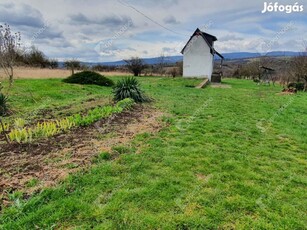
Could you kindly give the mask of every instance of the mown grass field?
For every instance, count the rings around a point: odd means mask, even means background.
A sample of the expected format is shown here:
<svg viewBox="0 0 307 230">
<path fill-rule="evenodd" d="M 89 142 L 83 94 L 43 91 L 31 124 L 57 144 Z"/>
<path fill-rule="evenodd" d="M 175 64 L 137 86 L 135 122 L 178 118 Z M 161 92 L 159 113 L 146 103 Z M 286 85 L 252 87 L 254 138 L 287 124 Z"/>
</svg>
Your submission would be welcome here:
<svg viewBox="0 0 307 230">
<path fill-rule="evenodd" d="M 169 229 L 307 229 L 307 177 L 306 173 L 307 167 L 307 93 L 300 93 L 293 95 L 279 95 L 280 87 L 254 85 L 253 81 L 228 79 L 223 81 L 232 88 L 216 88 L 196 89 L 188 86 L 198 84 L 199 80 L 159 78 L 143 78 L 139 79 L 145 91 L 155 99 L 153 106 L 167 114 L 163 117 L 164 128 L 157 134 L 145 133 L 138 135 L 128 146 L 120 146 L 122 155 L 114 160 L 107 159 L 104 153 L 97 157 L 95 166 L 71 176 L 57 187 L 47 189 L 27 200 L 21 199 L 17 194 L 10 197 L 16 202 L 12 207 L 4 209 L 0 217 L 0 229 Z M 50 101 L 47 106 L 60 109 L 65 105 L 78 106 L 89 97 L 100 98 L 107 103 L 111 89 L 92 86 L 63 85 L 58 78 L 51 80 L 17 80 L 11 100 L 14 107 L 27 112 L 39 107 L 47 97 Z M 30 92 L 34 99 L 27 99 Z"/>
<path fill-rule="evenodd" d="M 104 91 L 100 86 L 86 85 L 85 86 L 74 84 L 73 85 L 64 83 L 59 79 L 36 80 L 32 79 L 25 80 L 16 80 L 12 89 L 8 91 L 10 105 L 13 112 L 14 117 L 26 116 L 29 119 L 33 119 L 37 118 L 40 112 L 48 110 L 53 110 L 54 113 L 64 112 L 70 106 L 74 112 L 84 109 L 84 104 L 88 101 L 98 100 L 101 105 L 109 101 L 110 90 L 106 87 Z"/>
</svg>

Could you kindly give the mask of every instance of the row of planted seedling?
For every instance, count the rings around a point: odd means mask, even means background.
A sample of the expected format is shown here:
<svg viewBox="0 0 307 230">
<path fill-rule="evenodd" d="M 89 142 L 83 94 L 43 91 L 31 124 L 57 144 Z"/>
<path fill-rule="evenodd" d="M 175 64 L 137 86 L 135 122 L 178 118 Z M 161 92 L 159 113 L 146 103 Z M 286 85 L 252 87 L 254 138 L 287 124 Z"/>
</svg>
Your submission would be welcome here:
<svg viewBox="0 0 307 230">
<path fill-rule="evenodd" d="M 35 125 L 30 127 L 25 127 L 26 123 L 24 119 L 19 118 L 15 120 L 14 124 L 11 130 L 9 124 L 4 124 L 5 130 L 10 130 L 7 135 L 11 142 L 23 143 L 27 143 L 31 142 L 36 139 L 45 138 L 50 137 L 55 135 L 66 131 L 74 127 L 85 126 L 89 125 L 101 119 L 110 117 L 112 114 L 120 113 L 124 110 L 131 109 L 134 103 L 133 99 L 127 98 L 118 102 L 113 106 L 109 105 L 101 107 L 96 108 L 88 111 L 86 115 L 77 114 L 58 120 L 53 120 L 49 121 L 39 122 Z"/>
</svg>

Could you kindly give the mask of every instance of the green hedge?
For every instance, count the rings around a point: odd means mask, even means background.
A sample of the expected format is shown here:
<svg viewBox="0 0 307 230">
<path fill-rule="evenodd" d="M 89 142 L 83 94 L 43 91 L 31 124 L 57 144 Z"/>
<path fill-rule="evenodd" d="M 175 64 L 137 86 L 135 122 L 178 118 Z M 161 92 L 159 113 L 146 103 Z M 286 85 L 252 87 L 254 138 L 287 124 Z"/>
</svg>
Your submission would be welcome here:
<svg viewBox="0 0 307 230">
<path fill-rule="evenodd" d="M 115 83 L 111 80 L 98 73 L 91 71 L 84 71 L 74 74 L 67 78 L 62 81 L 66 83 L 83 84 L 89 84 L 103 86 L 113 86 L 114 84 Z"/>
</svg>

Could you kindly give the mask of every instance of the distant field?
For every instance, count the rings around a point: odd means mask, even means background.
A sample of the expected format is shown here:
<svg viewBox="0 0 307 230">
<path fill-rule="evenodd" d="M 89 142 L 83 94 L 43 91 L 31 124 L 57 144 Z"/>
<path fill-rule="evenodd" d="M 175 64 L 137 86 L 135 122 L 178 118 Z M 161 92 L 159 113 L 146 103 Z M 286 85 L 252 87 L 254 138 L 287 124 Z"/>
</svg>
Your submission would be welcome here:
<svg viewBox="0 0 307 230">
<path fill-rule="evenodd" d="M 18 67 L 14 69 L 14 73 L 15 79 L 38 79 L 59 78 L 64 78 L 71 75 L 71 71 L 70 70 L 60 69 L 47 69 L 49 68 L 44 69 L 38 68 L 34 68 Z M 130 73 L 118 72 L 99 72 L 103 75 L 108 76 L 121 76 L 130 75 Z M 2 78 L 3 80 L 4 76 L 4 75 L 3 71 L 0 71 L 0 79 Z"/>
<path fill-rule="evenodd" d="M 135 136 L 131 141 L 113 146 L 112 150 L 118 152 L 118 157 L 105 159 L 105 153 L 98 154 L 95 165 L 72 175 L 56 187 L 40 191 L 29 199 L 16 192 L 9 195 L 14 205 L 3 210 L 0 217 L 0 229 L 273 229 L 307 229 L 307 198 L 306 194 L 307 186 L 306 172 L 307 168 L 307 93 L 300 92 L 295 95 L 280 95 L 281 87 L 275 86 L 258 85 L 248 80 L 227 79 L 222 82 L 228 86 L 216 88 L 209 86 L 204 89 L 195 89 L 200 80 L 176 78 L 139 77 L 142 87 L 154 100 L 151 107 L 166 114 L 159 121 L 163 128 L 155 133 L 149 131 Z M 107 101 L 112 90 L 106 87 L 65 85 L 58 79 L 44 80 L 17 80 L 12 103 L 17 110 L 22 109 L 21 105 L 25 102 L 28 108 L 38 109 L 44 98 L 51 98 L 51 109 L 68 104 L 73 108 L 90 97 Z M 100 141 L 107 140 L 107 136 L 98 136 Z M 26 94 L 30 101 L 22 99 Z M 65 158 L 72 157 L 70 152 Z M 114 76 L 114 81 L 121 78 Z M 122 130 L 127 130 L 125 125 Z"/>
</svg>

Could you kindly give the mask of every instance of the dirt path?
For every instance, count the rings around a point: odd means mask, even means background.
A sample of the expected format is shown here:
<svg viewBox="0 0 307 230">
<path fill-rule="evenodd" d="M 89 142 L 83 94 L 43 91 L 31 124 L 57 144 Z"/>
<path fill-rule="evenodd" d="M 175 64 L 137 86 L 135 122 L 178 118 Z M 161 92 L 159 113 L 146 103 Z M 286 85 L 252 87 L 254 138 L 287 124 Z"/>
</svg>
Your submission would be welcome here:
<svg viewBox="0 0 307 230">
<path fill-rule="evenodd" d="M 26 194 L 30 194 L 43 188 L 55 185 L 58 181 L 63 179 L 70 173 L 74 172 L 82 168 L 90 166 L 94 157 L 101 152 L 111 152 L 112 148 L 117 145 L 124 145 L 130 142 L 136 134 L 157 132 L 162 128 L 159 118 L 164 114 L 151 108 L 141 106 L 137 106 L 131 111 L 124 112 L 107 120 L 102 120 L 89 127 L 75 129 L 69 133 L 61 134 L 38 143 L 21 145 L 17 144 L 13 145 L 4 145 L 0 146 L 1 151 L 0 156 L 0 197 L 3 204 L 8 203 L 6 194 L 18 190 L 22 190 Z"/>
</svg>

